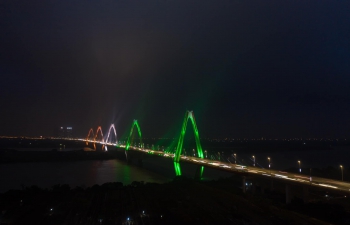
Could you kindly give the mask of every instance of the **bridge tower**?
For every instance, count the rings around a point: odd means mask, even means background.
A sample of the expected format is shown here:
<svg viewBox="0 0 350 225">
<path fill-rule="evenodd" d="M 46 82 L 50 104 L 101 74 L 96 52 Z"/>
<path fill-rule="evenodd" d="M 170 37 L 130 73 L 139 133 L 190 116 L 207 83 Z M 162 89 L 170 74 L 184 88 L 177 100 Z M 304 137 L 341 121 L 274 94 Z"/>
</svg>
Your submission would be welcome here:
<svg viewBox="0 0 350 225">
<path fill-rule="evenodd" d="M 111 124 L 106 138 L 105 141 L 106 144 L 108 144 L 108 141 L 112 130 L 113 128 L 115 138 L 116 140 L 116 144 L 118 144 L 117 137 L 117 133 L 115 127 L 115 125 L 113 124 Z M 111 139 L 110 142 L 111 143 L 112 143 Z"/>
<path fill-rule="evenodd" d="M 102 151 L 104 148 L 104 141 L 103 134 L 101 126 L 100 125 L 97 129 L 94 139 L 94 148 L 96 151 L 96 140 L 98 136 L 100 130 L 101 137 Z"/>
<path fill-rule="evenodd" d="M 191 121 L 194 132 L 195 140 L 197 149 L 197 153 L 198 157 L 203 159 L 204 158 L 199 136 L 199 135 L 193 111 L 186 111 L 179 139 L 174 159 L 174 164 L 176 176 L 181 176 L 181 169 L 179 164 L 181 156 L 183 144 L 184 139 L 186 131 L 188 119 L 192 120 Z M 203 173 L 204 169 L 204 166 L 201 166 L 199 170 L 196 174 L 197 179 L 198 178 L 202 178 Z"/>
<path fill-rule="evenodd" d="M 91 128 L 88 133 L 87 137 L 86 138 L 86 145 L 88 145 L 90 136 L 93 138 L 94 138 L 94 133 L 92 128 Z"/>
<path fill-rule="evenodd" d="M 140 137 L 141 148 L 143 148 L 142 136 L 141 132 L 140 127 L 137 120 L 134 120 L 132 125 L 128 139 L 126 145 L 125 150 L 127 151 L 129 149 L 132 136 L 134 127 L 136 126 L 138 131 L 139 139 Z"/>
</svg>

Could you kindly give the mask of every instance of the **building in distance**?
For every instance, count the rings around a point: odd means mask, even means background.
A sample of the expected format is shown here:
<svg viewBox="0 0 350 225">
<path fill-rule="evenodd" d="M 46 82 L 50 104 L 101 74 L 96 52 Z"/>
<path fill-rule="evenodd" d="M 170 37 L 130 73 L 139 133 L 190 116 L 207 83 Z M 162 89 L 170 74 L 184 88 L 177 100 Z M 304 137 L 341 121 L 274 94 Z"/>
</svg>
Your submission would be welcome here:
<svg viewBox="0 0 350 225">
<path fill-rule="evenodd" d="M 59 138 L 72 138 L 73 136 L 73 128 L 69 126 L 65 127 L 62 126 L 55 129 L 55 136 Z"/>
</svg>

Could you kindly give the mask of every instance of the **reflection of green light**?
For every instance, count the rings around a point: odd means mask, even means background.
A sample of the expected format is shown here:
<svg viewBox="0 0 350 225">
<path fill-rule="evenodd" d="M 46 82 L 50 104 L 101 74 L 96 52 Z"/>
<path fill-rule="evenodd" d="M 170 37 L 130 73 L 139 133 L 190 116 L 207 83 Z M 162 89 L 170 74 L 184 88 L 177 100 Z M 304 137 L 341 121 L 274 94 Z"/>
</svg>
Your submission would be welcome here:
<svg viewBox="0 0 350 225">
<path fill-rule="evenodd" d="M 125 149 L 128 150 L 130 146 L 131 139 L 133 132 L 134 127 L 136 126 L 138 130 L 138 133 L 140 138 L 141 148 L 143 148 L 142 137 L 140 128 L 138 123 L 137 120 L 134 120 L 131 128 L 130 134 L 127 141 Z"/>
<path fill-rule="evenodd" d="M 176 176 L 181 176 L 181 172 L 180 163 L 176 162 L 174 162 L 174 165 Z"/>
<path fill-rule="evenodd" d="M 202 147 L 201 147 L 199 135 L 195 120 L 194 115 L 192 111 L 186 111 L 185 116 L 180 134 L 180 135 L 174 159 L 174 164 L 175 168 L 176 175 L 181 175 L 181 171 L 180 166 L 179 164 L 176 165 L 175 162 L 177 163 L 179 163 L 182 151 L 183 143 L 186 130 L 187 126 L 188 119 L 190 119 L 192 123 L 192 125 L 194 132 L 196 145 L 197 149 L 198 157 L 200 158 L 204 158 L 203 153 Z M 204 170 L 204 167 L 202 167 L 200 176 L 201 178 Z"/>
<path fill-rule="evenodd" d="M 124 169 L 123 172 L 123 180 L 126 181 L 126 184 L 129 184 L 131 180 L 130 177 L 130 167 L 128 165 L 124 165 L 123 168 Z"/>
<path fill-rule="evenodd" d="M 200 173 L 200 177 L 201 179 L 204 171 L 204 166 L 201 166 Z"/>
</svg>

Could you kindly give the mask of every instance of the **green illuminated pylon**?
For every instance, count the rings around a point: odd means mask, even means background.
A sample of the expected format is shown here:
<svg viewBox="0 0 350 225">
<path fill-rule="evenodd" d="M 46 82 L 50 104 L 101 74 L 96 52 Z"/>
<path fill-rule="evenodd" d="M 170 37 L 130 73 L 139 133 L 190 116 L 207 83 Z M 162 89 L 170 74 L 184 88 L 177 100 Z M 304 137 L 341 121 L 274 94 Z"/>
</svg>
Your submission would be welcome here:
<svg viewBox="0 0 350 225">
<path fill-rule="evenodd" d="M 175 170 L 177 176 L 181 176 L 181 171 L 180 164 L 178 162 L 174 162 L 174 166 Z"/>
<path fill-rule="evenodd" d="M 130 134 L 127 141 L 125 149 L 128 150 L 130 146 L 131 139 L 133 132 L 134 127 L 136 126 L 138 130 L 138 132 L 140 139 L 141 147 L 143 147 L 142 138 L 141 131 L 138 123 L 137 120 L 134 120 L 131 128 Z"/>
<path fill-rule="evenodd" d="M 191 120 L 194 132 L 196 145 L 197 149 L 198 157 L 200 158 L 204 158 L 203 155 L 202 147 L 201 147 L 199 135 L 194 116 L 193 111 L 186 111 L 185 116 L 180 135 L 176 151 L 175 155 L 174 160 L 175 163 L 179 163 L 181 156 L 184 138 L 186 131 L 188 119 L 190 119 Z M 179 176 L 181 175 L 181 171 L 180 166 L 179 164 L 174 164 L 175 168 L 176 175 Z M 200 178 L 201 178 L 203 173 L 204 167 L 202 167 L 200 171 Z"/>
</svg>

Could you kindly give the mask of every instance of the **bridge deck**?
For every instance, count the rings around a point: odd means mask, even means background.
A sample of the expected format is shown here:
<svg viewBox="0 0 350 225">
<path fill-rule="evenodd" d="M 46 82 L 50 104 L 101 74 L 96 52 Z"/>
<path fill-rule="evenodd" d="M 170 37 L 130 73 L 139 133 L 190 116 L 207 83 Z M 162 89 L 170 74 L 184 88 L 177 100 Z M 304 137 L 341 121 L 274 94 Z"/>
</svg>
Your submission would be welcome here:
<svg viewBox="0 0 350 225">
<path fill-rule="evenodd" d="M 318 177 L 311 177 L 299 174 L 291 173 L 270 169 L 266 169 L 255 167 L 228 163 L 206 159 L 188 156 L 181 156 L 181 161 L 214 168 L 234 173 L 238 173 L 249 176 L 250 175 L 256 177 L 270 177 L 276 179 L 282 180 L 286 182 L 293 183 L 301 185 L 309 185 L 314 187 L 318 187 L 331 189 L 344 192 L 350 192 L 350 183 L 337 180 L 329 179 Z M 139 151 L 148 154 L 152 154 L 164 157 L 174 158 L 174 154 L 171 154 L 160 151 L 139 148 L 130 146 L 130 150 Z M 100 143 L 112 146 L 116 146 L 116 144 Z M 119 148 L 125 148 L 125 145 L 120 145 Z"/>
</svg>

